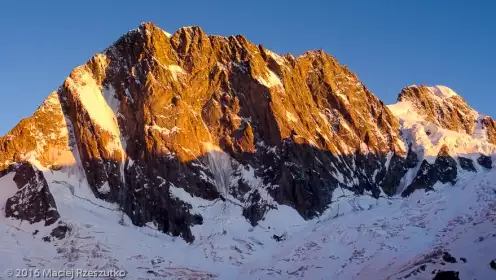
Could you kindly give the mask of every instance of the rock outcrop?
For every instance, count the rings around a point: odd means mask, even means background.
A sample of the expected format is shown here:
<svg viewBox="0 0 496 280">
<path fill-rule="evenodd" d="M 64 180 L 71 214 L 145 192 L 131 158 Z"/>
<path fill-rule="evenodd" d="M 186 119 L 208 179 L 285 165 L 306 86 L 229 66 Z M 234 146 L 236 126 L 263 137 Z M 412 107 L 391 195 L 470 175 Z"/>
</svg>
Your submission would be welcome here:
<svg viewBox="0 0 496 280">
<path fill-rule="evenodd" d="M 461 168 L 464 170 L 472 172 L 477 172 L 476 168 L 475 168 L 473 160 L 468 158 L 463 157 L 460 156 L 459 158 L 458 156 L 458 160 Z"/>
<path fill-rule="evenodd" d="M 417 189 L 425 189 L 430 190 L 438 181 L 444 184 L 449 183 L 454 184 L 456 183 L 457 173 L 457 167 L 458 165 L 456 161 L 449 153 L 449 149 L 445 146 L 443 146 L 438 155 L 434 163 L 435 164 L 429 164 L 428 161 L 424 160 L 421 165 L 413 182 L 402 192 L 402 196 L 407 196 L 414 192 Z"/>
<path fill-rule="evenodd" d="M 55 201 L 50 191 L 47 183 L 43 175 L 43 173 L 29 163 L 23 162 L 24 163 L 15 164 L 11 166 L 6 170 L 2 172 L 2 177 L 11 172 L 15 173 L 13 179 L 19 190 L 11 197 L 6 199 L 5 210 L 5 216 L 8 218 L 15 218 L 23 221 L 27 221 L 31 224 L 43 222 L 46 227 L 53 224 L 60 218 Z"/>
<path fill-rule="evenodd" d="M 477 159 L 477 161 L 479 164 L 480 165 L 487 169 L 491 169 L 492 167 L 492 158 L 489 156 L 481 154 Z"/>
</svg>

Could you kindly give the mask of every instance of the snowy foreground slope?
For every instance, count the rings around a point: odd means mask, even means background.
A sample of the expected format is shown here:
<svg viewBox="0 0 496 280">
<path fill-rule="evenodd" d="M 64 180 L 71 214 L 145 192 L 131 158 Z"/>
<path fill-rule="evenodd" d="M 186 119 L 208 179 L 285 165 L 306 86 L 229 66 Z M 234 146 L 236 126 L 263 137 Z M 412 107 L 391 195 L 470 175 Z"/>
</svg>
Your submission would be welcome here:
<svg viewBox="0 0 496 280">
<path fill-rule="evenodd" d="M 494 279 L 496 272 L 488 265 L 494 257 L 496 242 L 496 171 L 486 171 L 476 174 L 466 171 L 455 186 L 438 184 L 432 192 L 417 191 L 408 198 L 383 198 L 376 200 L 364 197 L 341 197 L 339 203 L 320 218 L 305 222 L 289 207 L 270 212 L 263 223 L 253 229 L 239 213 L 240 207 L 219 201 L 210 204 L 197 199 L 195 207 L 213 221 L 208 228 L 195 227 L 196 241 L 191 245 L 178 238 L 173 238 L 149 227 L 137 228 L 125 219 L 123 224 L 118 224 L 121 217 L 116 205 L 108 204 L 94 198 L 85 184 L 77 181 L 77 176 L 56 172 L 47 175 L 60 212 L 73 230 L 64 240 L 45 243 L 39 239 L 40 234 L 33 236 L 32 225 L 21 224 L 17 221 L 5 220 L 0 223 L 2 260 L 0 266 L 1 271 L 11 268 L 85 269 L 126 269 L 128 279 L 375 279 L 399 279 L 413 273 L 409 279 L 432 279 L 434 270 L 452 270 L 460 272 L 460 279 Z M 455 264 L 443 261 L 443 252 L 447 252 L 457 259 Z M 284 241 L 277 242 L 271 237 L 275 232 L 283 236 Z M 351 203 L 368 210 L 352 211 Z M 73 195 L 66 184 L 75 186 Z"/>
</svg>

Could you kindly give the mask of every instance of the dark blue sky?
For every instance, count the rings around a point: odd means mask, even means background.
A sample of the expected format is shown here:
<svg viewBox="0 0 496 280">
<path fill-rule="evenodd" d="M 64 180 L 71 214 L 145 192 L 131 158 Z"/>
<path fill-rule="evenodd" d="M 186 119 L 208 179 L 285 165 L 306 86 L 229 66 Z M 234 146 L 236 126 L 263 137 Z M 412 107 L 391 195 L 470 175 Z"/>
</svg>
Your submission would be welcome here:
<svg viewBox="0 0 496 280">
<path fill-rule="evenodd" d="M 171 34 L 181 26 L 200 25 L 207 34 L 228 35 L 243 34 L 251 41 L 280 53 L 300 54 L 311 49 L 323 49 L 334 56 L 342 63 L 348 65 L 369 88 L 386 103 L 393 103 L 402 87 L 412 84 L 442 84 L 450 87 L 464 97 L 475 108 L 483 113 L 496 116 L 496 92 L 495 88 L 496 68 L 496 1 L 431 0 L 401 1 L 397 0 L 311 1 L 165 1 L 3 1 L 0 5 L 1 42 L 0 47 L 0 134 L 4 134 L 22 118 L 30 116 L 48 94 L 59 86 L 74 67 L 84 63 L 95 53 L 101 51 L 130 29 L 135 29 L 142 21 L 152 21 Z"/>
</svg>

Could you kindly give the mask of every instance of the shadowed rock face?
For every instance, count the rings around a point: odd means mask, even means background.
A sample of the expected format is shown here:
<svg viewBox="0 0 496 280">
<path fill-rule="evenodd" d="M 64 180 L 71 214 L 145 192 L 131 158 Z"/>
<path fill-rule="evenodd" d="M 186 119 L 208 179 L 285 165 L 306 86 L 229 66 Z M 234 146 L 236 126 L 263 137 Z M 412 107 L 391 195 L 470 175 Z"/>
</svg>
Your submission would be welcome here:
<svg viewBox="0 0 496 280">
<path fill-rule="evenodd" d="M 19 190 L 15 194 L 13 197 L 7 198 L 5 209 L 5 214 L 7 218 L 11 217 L 21 220 L 25 220 L 32 224 L 40 222 L 44 222 L 45 226 L 53 225 L 60 217 L 53 197 L 49 190 L 48 185 L 42 173 L 30 164 L 28 163 L 20 163 L 10 167 L 5 173 L 15 172 L 13 179 Z"/>
<path fill-rule="evenodd" d="M 477 172 L 477 171 L 474 165 L 473 160 L 463 157 L 458 157 L 458 160 L 460 164 L 460 167 L 464 170 L 472 172 Z"/>
<path fill-rule="evenodd" d="M 397 194 L 399 184 L 409 169 L 416 167 L 419 161 L 416 153 L 412 151 L 410 145 L 406 160 L 402 157 L 397 155 L 398 154 L 393 154 L 387 173 L 381 185 L 383 190 L 387 195 L 391 196 Z"/>
<path fill-rule="evenodd" d="M 424 160 L 421 165 L 417 175 L 411 185 L 408 186 L 402 194 L 404 197 L 409 195 L 417 189 L 425 189 L 429 190 L 438 182 L 455 184 L 457 176 L 457 163 L 455 159 L 449 155 L 449 151 L 447 147 L 443 146 L 436 159 L 433 165 Z"/>
<path fill-rule="evenodd" d="M 491 169 L 492 167 L 492 158 L 489 156 L 484 155 L 480 155 L 477 161 L 480 165 L 487 169 Z"/>
<path fill-rule="evenodd" d="M 405 148 L 399 134 L 399 124 L 388 108 L 369 91 L 348 68 L 323 51 L 310 51 L 298 57 L 290 55 L 279 56 L 260 46 L 254 45 L 241 36 L 224 37 L 207 35 L 198 27 L 182 28 L 170 36 L 152 24 L 146 23 L 122 37 L 109 48 L 72 72 L 57 92 L 53 93 L 31 118 L 24 120 L 6 136 L 0 139 L 0 158 L 5 165 L 34 157 L 50 170 L 65 165 L 76 165 L 83 169 L 87 180 L 96 197 L 118 203 L 136 225 L 142 226 L 149 222 L 155 222 L 160 230 L 193 242 L 190 226 L 203 223 L 202 215 L 190 213 L 192 208 L 183 195 L 198 197 L 208 200 L 239 201 L 244 205 L 243 213 L 254 226 L 263 218 L 266 212 L 280 204 L 291 206 L 307 219 L 317 216 L 329 206 L 334 192 L 340 186 L 361 195 L 366 192 L 377 198 L 383 189 L 387 195 L 395 195 L 401 180 L 419 161 L 415 153 Z M 423 180 L 454 182 L 456 175 L 456 161 L 453 169 L 452 158 L 442 153 L 435 165 L 435 178 Z M 453 129 L 471 130 L 473 126 L 460 125 Z"/>
</svg>

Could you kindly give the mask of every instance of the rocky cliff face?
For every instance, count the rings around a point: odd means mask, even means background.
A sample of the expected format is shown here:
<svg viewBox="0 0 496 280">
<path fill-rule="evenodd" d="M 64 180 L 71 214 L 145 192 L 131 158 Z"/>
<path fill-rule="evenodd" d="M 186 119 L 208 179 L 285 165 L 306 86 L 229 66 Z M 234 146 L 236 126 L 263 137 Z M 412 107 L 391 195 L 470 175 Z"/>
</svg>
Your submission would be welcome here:
<svg viewBox="0 0 496 280">
<path fill-rule="evenodd" d="M 356 75 L 323 51 L 310 51 L 298 57 L 290 55 L 280 56 L 239 36 L 224 37 L 207 35 L 198 27 L 184 27 L 171 36 L 150 23 L 144 23 L 136 30 L 130 31 L 109 48 L 72 72 L 61 87 L 49 97 L 31 118 L 24 120 L 6 136 L 0 139 L 1 168 L 5 170 L 17 162 L 34 162 L 40 169 L 53 170 L 73 166 L 83 170 L 85 179 L 96 197 L 119 204 L 136 226 L 154 222 L 161 231 L 193 241 L 191 226 L 203 223 L 202 214 L 191 212 L 192 206 L 184 196 L 243 205 L 243 214 L 250 223 L 257 224 L 269 210 L 285 205 L 295 208 L 304 219 L 313 218 L 325 211 L 339 191 L 346 189 L 357 194 L 368 194 L 377 198 L 382 194 L 395 195 L 405 182 L 405 177 L 424 160 L 424 154 L 419 154 L 418 145 L 405 139 L 404 124 L 375 96 L 360 82 Z M 405 88 L 398 100 L 411 102 L 427 121 L 439 127 L 463 133 L 473 134 L 477 132 L 476 113 L 457 95 L 448 103 L 435 99 L 426 87 Z M 446 158 L 448 147 L 434 170 L 440 181 L 454 181 L 452 171 L 453 161 Z M 485 118 L 479 123 L 490 139 L 494 138 L 494 120 Z"/>
</svg>

